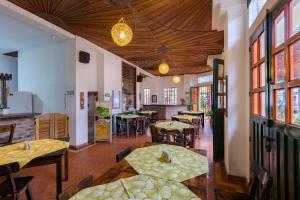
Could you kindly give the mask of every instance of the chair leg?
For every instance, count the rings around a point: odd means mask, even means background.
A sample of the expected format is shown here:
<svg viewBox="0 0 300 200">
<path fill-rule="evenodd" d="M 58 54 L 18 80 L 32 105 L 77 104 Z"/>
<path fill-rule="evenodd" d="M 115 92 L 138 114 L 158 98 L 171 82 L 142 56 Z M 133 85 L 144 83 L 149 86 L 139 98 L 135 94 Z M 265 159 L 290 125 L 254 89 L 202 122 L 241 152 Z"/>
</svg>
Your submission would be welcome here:
<svg viewBox="0 0 300 200">
<path fill-rule="evenodd" d="M 33 200 L 33 198 L 30 186 L 28 185 L 25 191 L 27 199 L 28 200 Z"/>
</svg>

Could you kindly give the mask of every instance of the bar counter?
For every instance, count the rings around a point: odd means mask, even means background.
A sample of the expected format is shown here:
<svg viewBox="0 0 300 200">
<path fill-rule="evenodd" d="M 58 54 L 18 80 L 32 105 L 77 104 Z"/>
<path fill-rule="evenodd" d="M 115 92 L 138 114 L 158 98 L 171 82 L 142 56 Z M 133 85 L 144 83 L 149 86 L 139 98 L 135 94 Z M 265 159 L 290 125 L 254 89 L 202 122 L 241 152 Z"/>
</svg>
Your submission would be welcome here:
<svg viewBox="0 0 300 200">
<path fill-rule="evenodd" d="M 171 119 L 172 116 L 178 114 L 178 111 L 185 111 L 189 110 L 189 105 L 171 105 L 157 104 L 153 104 L 151 105 L 143 105 L 143 110 L 148 110 L 157 111 L 158 113 L 158 119 L 161 120 Z"/>
<path fill-rule="evenodd" d="M 20 142 L 22 141 L 35 139 L 34 122 L 34 118 L 39 115 L 41 114 L 37 113 L 18 113 L 16 114 L 0 114 L 0 127 L 1 125 L 12 124 L 16 124 L 16 128 L 14 133 L 13 142 Z M 8 134 L 0 134 L 0 139 L 8 137 Z"/>
</svg>

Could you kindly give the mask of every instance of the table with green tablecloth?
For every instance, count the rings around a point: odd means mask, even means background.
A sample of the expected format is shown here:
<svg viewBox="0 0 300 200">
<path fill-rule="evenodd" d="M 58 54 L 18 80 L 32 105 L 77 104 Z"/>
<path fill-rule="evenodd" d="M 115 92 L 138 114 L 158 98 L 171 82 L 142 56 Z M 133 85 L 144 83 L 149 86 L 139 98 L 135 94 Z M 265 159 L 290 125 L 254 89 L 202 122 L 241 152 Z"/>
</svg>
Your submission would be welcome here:
<svg viewBox="0 0 300 200">
<path fill-rule="evenodd" d="M 204 156 L 182 147 L 164 144 L 155 144 L 150 146 L 136 149 L 123 160 L 100 177 L 96 179 L 92 187 L 82 190 L 72 197 L 71 200 L 100 199 L 98 200 L 111 199 L 125 200 L 132 199 L 146 199 L 155 200 L 159 199 L 180 200 L 195 200 L 206 199 L 207 182 L 206 177 L 208 170 L 208 165 L 207 158 Z M 171 159 L 171 163 L 166 163 L 159 161 L 159 159 L 163 151 L 168 153 Z"/>
<path fill-rule="evenodd" d="M 180 131 L 178 132 L 184 132 L 182 131 L 186 128 L 190 128 L 192 126 L 190 125 L 185 123 L 174 121 L 168 121 L 164 122 L 157 122 L 155 125 L 155 126 L 158 130 L 159 132 L 161 129 L 165 129 L 169 131 L 176 130 Z"/>
</svg>

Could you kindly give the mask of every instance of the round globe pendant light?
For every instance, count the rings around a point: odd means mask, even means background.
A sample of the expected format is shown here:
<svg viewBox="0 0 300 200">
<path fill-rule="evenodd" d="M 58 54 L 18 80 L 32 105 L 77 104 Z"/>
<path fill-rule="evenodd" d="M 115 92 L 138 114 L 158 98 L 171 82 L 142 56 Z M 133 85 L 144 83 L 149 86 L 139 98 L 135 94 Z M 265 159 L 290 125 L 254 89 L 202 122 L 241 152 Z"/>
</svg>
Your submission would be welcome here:
<svg viewBox="0 0 300 200">
<path fill-rule="evenodd" d="M 126 24 L 123 18 L 121 18 L 118 23 L 117 23 L 112 27 L 111 31 L 111 35 L 114 42 L 116 44 L 119 46 L 125 46 L 130 43 L 133 37 L 133 33 L 131 28 Z"/>
<path fill-rule="evenodd" d="M 159 67 L 159 72 L 162 74 L 167 74 L 169 72 L 169 68 L 168 63 L 167 65 L 164 61 L 164 63 L 161 63 Z"/>
<path fill-rule="evenodd" d="M 177 76 L 173 76 L 172 81 L 172 82 L 176 84 L 180 83 L 181 79 L 180 76 L 176 75 Z"/>
</svg>

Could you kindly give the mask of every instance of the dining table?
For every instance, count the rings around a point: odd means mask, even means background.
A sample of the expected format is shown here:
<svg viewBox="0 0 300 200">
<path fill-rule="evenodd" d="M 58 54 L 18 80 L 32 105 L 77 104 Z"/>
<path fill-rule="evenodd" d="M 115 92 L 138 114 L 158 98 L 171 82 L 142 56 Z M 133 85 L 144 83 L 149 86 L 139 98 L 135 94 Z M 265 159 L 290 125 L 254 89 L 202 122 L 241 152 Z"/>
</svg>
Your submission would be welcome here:
<svg viewBox="0 0 300 200">
<path fill-rule="evenodd" d="M 190 124 L 191 123 L 193 122 L 193 119 L 200 119 L 198 118 L 202 119 L 200 117 L 193 115 L 184 114 L 182 115 L 176 115 L 172 116 L 172 121 L 174 119 L 178 120 L 185 119 L 183 120 L 188 120 Z"/>
<path fill-rule="evenodd" d="M 168 131 L 174 131 L 176 130 L 180 132 L 181 134 L 185 128 L 195 128 L 195 126 L 185 123 L 177 121 L 160 121 L 162 122 L 157 122 L 155 125 L 155 126 L 157 129 L 159 133 L 161 129 L 164 129 Z"/>
<path fill-rule="evenodd" d="M 201 121 L 201 126 L 204 127 L 204 115 L 205 115 L 203 111 L 182 111 L 178 112 L 178 115 L 189 115 L 196 116 L 200 117 Z"/>
<path fill-rule="evenodd" d="M 124 159 L 117 163 L 101 176 L 95 179 L 91 187 L 80 191 L 71 198 L 71 200 L 96 199 L 130 199 L 168 199 L 177 200 L 190 199 L 197 200 L 201 199 L 203 200 L 207 198 L 207 184 L 208 164 L 206 156 L 202 151 L 194 149 L 187 149 L 179 146 L 147 142 L 141 147 L 136 149 Z M 158 159 L 163 151 L 167 151 L 172 159 L 171 163 L 163 163 Z"/>
<path fill-rule="evenodd" d="M 122 115 L 116 115 L 116 119 L 118 120 L 118 118 L 125 121 L 126 127 L 126 131 L 127 137 L 129 137 L 130 131 L 130 122 L 140 117 L 139 115 L 133 114 L 124 114 Z"/>
<path fill-rule="evenodd" d="M 23 142 L 18 143 L 0 147 L 0 165 L 3 165 L 15 162 L 19 162 L 18 163 L 21 169 L 34 167 L 52 164 L 56 164 L 56 198 L 59 199 L 59 195 L 62 191 L 62 158 L 65 157 L 65 161 L 64 165 L 65 169 L 65 176 L 67 176 L 68 162 L 68 154 L 69 142 L 55 139 L 43 139 L 39 140 L 28 141 L 29 145 L 27 149 L 25 147 L 25 143 Z"/>
</svg>

